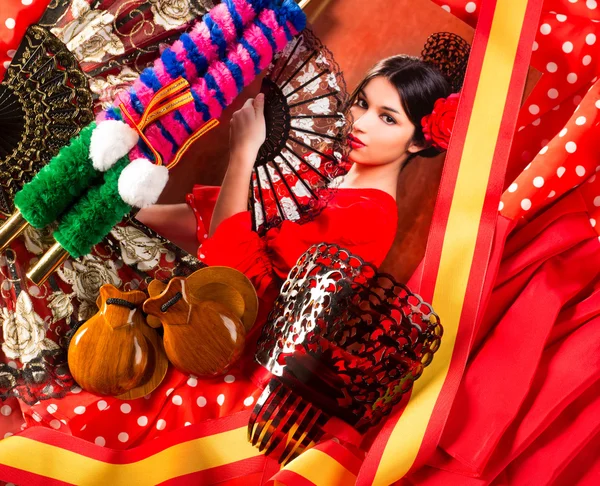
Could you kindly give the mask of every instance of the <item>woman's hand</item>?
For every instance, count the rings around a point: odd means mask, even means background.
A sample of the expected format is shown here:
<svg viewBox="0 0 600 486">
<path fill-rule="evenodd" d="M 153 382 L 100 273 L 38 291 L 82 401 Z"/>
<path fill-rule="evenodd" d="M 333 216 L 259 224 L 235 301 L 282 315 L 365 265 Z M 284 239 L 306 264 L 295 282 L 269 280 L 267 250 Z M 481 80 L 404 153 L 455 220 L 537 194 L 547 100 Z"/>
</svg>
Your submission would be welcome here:
<svg viewBox="0 0 600 486">
<path fill-rule="evenodd" d="M 241 109 L 237 111 L 233 114 L 230 126 L 230 141 L 231 163 L 237 163 L 251 159 L 251 166 L 254 162 L 261 146 L 264 142 L 266 137 L 266 125 L 264 115 L 264 96 L 261 92 L 255 99 L 249 98 Z"/>
</svg>

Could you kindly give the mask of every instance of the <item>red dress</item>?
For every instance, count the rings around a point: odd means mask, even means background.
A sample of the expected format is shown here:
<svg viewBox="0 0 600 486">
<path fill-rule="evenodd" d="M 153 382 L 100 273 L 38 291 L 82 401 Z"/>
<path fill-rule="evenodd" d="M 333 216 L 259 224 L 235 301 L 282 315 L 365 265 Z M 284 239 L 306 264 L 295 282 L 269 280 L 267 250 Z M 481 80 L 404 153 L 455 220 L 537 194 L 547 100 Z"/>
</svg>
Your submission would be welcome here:
<svg viewBox="0 0 600 486">
<path fill-rule="evenodd" d="M 313 221 L 300 225 L 286 220 L 280 227 L 270 229 L 263 238 L 251 230 L 251 216 L 249 212 L 239 213 L 223 221 L 210 239 L 205 236 L 219 188 L 196 186 L 188 201 L 197 215 L 200 243 L 199 258 L 208 264 L 230 266 L 243 272 L 255 286 L 260 299 L 258 320 L 249 337 L 243 357 L 226 375 L 210 379 L 201 379 L 183 374 L 171 367 L 161 385 L 148 396 L 136 400 L 126 401 L 85 392 L 71 393 L 59 400 L 46 400 L 31 407 L 21 406 L 28 426 L 44 425 L 106 447 L 116 449 L 128 449 L 182 427 L 208 420 L 215 420 L 252 407 L 268 374 L 253 361 L 254 345 L 263 324 L 285 278 L 298 259 L 311 245 L 321 242 L 336 243 L 376 265 L 380 265 L 393 243 L 397 225 L 397 208 L 395 200 L 388 194 L 378 189 L 338 189 L 326 208 Z"/>
</svg>

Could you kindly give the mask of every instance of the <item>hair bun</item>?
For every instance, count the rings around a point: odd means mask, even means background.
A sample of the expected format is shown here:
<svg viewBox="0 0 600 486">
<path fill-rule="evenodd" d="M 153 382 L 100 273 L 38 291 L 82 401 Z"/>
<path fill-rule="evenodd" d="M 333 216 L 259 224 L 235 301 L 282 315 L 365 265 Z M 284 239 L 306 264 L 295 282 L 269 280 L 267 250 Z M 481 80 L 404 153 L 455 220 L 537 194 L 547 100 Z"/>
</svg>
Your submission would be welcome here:
<svg viewBox="0 0 600 486">
<path fill-rule="evenodd" d="M 453 92 L 459 92 L 463 84 L 470 51 L 470 44 L 464 39 L 458 35 L 450 32 L 439 32 L 430 35 L 425 44 L 421 54 L 421 58 L 424 62 L 437 68 L 451 85 Z"/>
</svg>

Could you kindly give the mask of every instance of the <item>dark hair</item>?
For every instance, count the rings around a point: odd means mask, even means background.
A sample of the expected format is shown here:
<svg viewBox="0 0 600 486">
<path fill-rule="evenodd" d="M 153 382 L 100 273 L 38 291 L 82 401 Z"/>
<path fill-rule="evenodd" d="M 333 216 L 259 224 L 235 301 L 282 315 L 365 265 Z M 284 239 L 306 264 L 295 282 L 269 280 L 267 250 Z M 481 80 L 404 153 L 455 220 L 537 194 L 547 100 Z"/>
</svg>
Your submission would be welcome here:
<svg viewBox="0 0 600 486">
<path fill-rule="evenodd" d="M 450 95 L 452 91 L 451 86 L 438 69 L 428 64 L 416 57 L 405 55 L 396 55 L 380 61 L 370 70 L 352 94 L 349 100 L 349 107 L 354 103 L 360 91 L 366 86 L 368 82 L 377 77 L 384 77 L 394 85 L 398 91 L 403 108 L 408 118 L 415 127 L 412 141 L 420 145 L 426 144 L 421 124 L 421 119 L 432 112 L 435 101 L 440 98 L 444 98 Z M 430 146 L 414 154 L 410 154 L 403 167 L 404 168 L 413 157 L 418 156 L 430 158 L 437 155 L 441 152 L 434 147 Z"/>
</svg>

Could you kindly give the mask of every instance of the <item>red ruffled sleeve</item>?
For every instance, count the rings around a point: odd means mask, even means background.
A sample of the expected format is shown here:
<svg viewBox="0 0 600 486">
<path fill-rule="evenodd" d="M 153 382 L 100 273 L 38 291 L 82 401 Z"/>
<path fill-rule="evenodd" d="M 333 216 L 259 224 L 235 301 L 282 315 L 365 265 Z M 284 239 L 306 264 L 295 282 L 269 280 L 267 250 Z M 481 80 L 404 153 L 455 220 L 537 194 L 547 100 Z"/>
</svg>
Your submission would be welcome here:
<svg viewBox="0 0 600 486">
<path fill-rule="evenodd" d="M 301 225 L 287 220 L 278 227 L 269 230 L 263 238 L 252 230 L 252 219 L 249 211 L 239 213 L 223 221 L 210 238 L 201 240 L 198 257 L 209 265 L 223 265 L 238 269 L 251 280 L 261 298 L 273 287 L 277 290 L 299 258 L 310 246 L 322 242 L 338 244 L 367 261 L 379 266 L 387 254 L 394 240 L 397 224 L 397 209 L 395 200 L 389 195 L 376 189 L 339 189 L 327 208 L 312 221 Z"/>
</svg>

